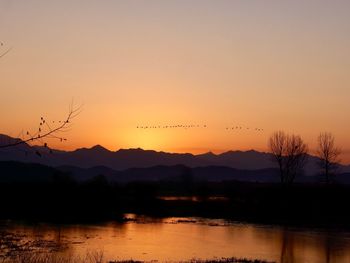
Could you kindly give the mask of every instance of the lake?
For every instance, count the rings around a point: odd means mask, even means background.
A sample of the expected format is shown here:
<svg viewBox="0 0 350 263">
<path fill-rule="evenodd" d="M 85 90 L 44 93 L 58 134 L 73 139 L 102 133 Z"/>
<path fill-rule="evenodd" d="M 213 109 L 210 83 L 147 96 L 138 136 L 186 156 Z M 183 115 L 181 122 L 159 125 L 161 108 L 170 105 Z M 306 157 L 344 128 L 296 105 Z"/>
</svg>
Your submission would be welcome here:
<svg viewBox="0 0 350 263">
<path fill-rule="evenodd" d="M 153 260 L 164 261 L 176 261 L 194 258 L 209 259 L 213 258 L 230 257 L 258 259 L 285 263 L 300 262 L 320 263 L 331 262 L 350 262 L 350 233 L 338 230 L 316 230 L 247 224 L 215 219 L 191 218 L 174 218 L 158 219 L 127 214 L 128 221 L 124 223 L 109 223 L 97 225 L 54 225 L 46 224 L 32 225 L 9 221 L 1 222 L 0 235 L 1 254 L 17 252 L 15 250 L 45 251 L 70 255 L 84 255 L 88 252 L 95 251 L 103 252 L 105 258 L 109 260 L 135 259 L 149 261 Z M 16 246 L 6 246 L 9 240 L 15 242 Z"/>
</svg>

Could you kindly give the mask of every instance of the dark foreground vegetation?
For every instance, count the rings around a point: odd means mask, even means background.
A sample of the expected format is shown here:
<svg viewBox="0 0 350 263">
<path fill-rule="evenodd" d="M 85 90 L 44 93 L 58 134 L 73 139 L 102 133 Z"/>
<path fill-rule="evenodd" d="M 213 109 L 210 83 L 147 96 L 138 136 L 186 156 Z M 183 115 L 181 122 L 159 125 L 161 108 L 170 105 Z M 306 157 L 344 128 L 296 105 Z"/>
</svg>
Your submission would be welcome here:
<svg viewBox="0 0 350 263">
<path fill-rule="evenodd" d="M 189 189 L 184 185 L 172 183 L 165 183 L 142 185 L 143 184 L 128 185 L 132 189 L 152 189 L 150 193 L 141 192 L 129 197 L 130 204 L 124 208 L 134 213 L 162 217 L 177 216 L 181 217 L 194 216 L 213 218 L 223 218 L 232 220 L 271 224 L 276 224 L 314 227 L 350 227 L 350 187 L 341 185 L 311 184 L 300 184 L 290 185 L 251 183 L 233 182 L 210 183 L 195 183 Z M 178 200 L 160 200 L 149 196 L 152 192 L 158 195 L 189 195 L 196 196 L 195 200 L 182 199 Z"/>
<path fill-rule="evenodd" d="M 104 259 L 103 253 L 95 252 L 97 253 L 88 253 L 83 257 L 76 257 L 58 256 L 54 254 L 47 253 L 43 253 L 39 254 L 37 253 L 33 254 L 25 253 L 19 256 L 5 259 L 1 262 L 6 263 L 24 263 L 22 262 L 31 263 L 139 263 L 156 262 L 158 261 L 153 261 L 127 260 L 122 260 L 112 261 Z M 273 263 L 273 262 L 261 260 L 253 259 L 239 258 L 231 257 L 233 258 L 208 259 L 195 259 L 180 261 L 178 263 Z M 168 262 L 176 263 L 175 261 L 170 261 Z"/>
<path fill-rule="evenodd" d="M 237 182 L 233 181 L 217 182 L 195 182 L 185 175 L 182 181 L 174 182 L 165 181 L 157 182 L 137 182 L 125 184 L 109 183 L 104 176 L 97 176 L 85 182 L 76 182 L 66 175 L 56 174 L 51 181 L 15 182 L 0 182 L 0 199 L 2 203 L 0 213 L 0 219 L 9 219 L 58 222 L 91 222 L 113 220 L 122 221 L 124 213 L 133 213 L 147 215 L 155 217 L 194 216 L 213 218 L 224 218 L 234 220 L 262 223 L 325 227 L 350 227 L 350 186 L 334 184 L 296 184 L 290 185 Z M 195 196 L 195 199 L 165 199 L 161 196 Z"/>
</svg>

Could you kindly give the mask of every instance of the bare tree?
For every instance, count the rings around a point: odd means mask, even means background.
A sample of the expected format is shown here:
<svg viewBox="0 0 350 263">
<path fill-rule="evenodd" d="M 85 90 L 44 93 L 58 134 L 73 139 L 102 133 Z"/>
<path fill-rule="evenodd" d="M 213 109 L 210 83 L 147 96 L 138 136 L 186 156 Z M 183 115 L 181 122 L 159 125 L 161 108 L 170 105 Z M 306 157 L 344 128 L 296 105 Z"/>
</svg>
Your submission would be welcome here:
<svg viewBox="0 0 350 263">
<path fill-rule="evenodd" d="M 317 155 L 320 159 L 318 164 L 323 171 L 324 176 L 325 174 L 326 181 L 328 184 L 331 180 L 331 176 L 334 176 L 338 167 L 338 163 L 340 162 L 339 156 L 341 152 L 341 150 L 335 146 L 335 140 L 334 135 L 328 132 L 322 132 L 318 137 L 318 142 Z"/>
<path fill-rule="evenodd" d="M 280 177 L 281 182 L 284 183 L 284 155 L 286 150 L 287 140 L 287 135 L 282 131 L 276 131 L 269 139 L 269 148 L 274 157 L 274 161 L 278 164 L 279 167 Z"/>
<path fill-rule="evenodd" d="M 61 141 L 66 141 L 65 137 L 61 136 L 62 133 L 68 131 L 71 127 L 73 119 L 81 112 L 82 106 L 76 107 L 74 106 L 73 102 L 69 105 L 69 110 L 67 116 L 63 120 L 55 121 L 51 121 L 51 122 L 47 120 L 43 117 L 40 118 L 39 126 L 36 132 L 32 133 L 28 131 L 23 135 L 21 139 L 13 140 L 9 142 L 0 144 L 0 149 L 3 148 L 13 147 L 19 145 L 27 143 L 28 144 L 35 142 L 42 143 L 43 146 L 48 147 L 47 142 L 43 141 L 46 139 L 57 139 Z"/>
<path fill-rule="evenodd" d="M 285 177 L 287 183 L 292 183 L 297 175 L 302 173 L 304 165 L 305 165 L 307 156 L 308 148 L 308 146 L 303 142 L 302 138 L 298 135 L 291 135 L 287 137 L 287 142 L 285 158 Z"/>
<path fill-rule="evenodd" d="M 303 141 L 301 137 L 297 135 L 289 135 L 282 131 L 276 131 L 269 139 L 269 148 L 274 158 L 273 160 L 277 163 L 279 168 L 280 176 L 281 183 L 285 183 L 289 184 L 293 182 L 296 176 L 301 173 L 306 162 L 306 160 L 308 149 L 307 145 Z"/>
</svg>

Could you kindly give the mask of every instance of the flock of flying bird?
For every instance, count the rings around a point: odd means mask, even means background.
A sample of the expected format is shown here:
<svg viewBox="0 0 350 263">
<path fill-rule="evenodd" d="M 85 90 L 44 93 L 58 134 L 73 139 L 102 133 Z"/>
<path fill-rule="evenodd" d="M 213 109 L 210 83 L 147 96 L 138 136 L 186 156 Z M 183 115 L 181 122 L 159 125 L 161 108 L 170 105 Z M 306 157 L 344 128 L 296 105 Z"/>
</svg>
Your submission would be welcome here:
<svg viewBox="0 0 350 263">
<path fill-rule="evenodd" d="M 181 128 L 185 129 L 198 128 L 207 128 L 207 125 L 203 125 L 195 124 L 197 125 L 192 124 L 188 125 L 181 125 L 177 124 L 179 125 L 150 125 L 136 126 L 137 129 L 168 129 Z M 239 126 L 233 126 L 231 127 L 226 127 L 226 130 L 233 131 L 231 130 L 247 131 L 262 132 L 265 130 L 262 128 L 255 128 Z"/>
<path fill-rule="evenodd" d="M 226 127 L 226 130 L 247 130 L 259 132 L 263 132 L 265 130 L 261 128 L 241 127 L 243 126 L 234 126 L 232 127 Z"/>
<path fill-rule="evenodd" d="M 140 129 L 166 129 L 181 128 L 185 129 L 194 128 L 207 128 L 207 125 L 196 125 L 193 124 L 189 125 L 152 125 L 138 126 L 135 128 Z"/>
</svg>

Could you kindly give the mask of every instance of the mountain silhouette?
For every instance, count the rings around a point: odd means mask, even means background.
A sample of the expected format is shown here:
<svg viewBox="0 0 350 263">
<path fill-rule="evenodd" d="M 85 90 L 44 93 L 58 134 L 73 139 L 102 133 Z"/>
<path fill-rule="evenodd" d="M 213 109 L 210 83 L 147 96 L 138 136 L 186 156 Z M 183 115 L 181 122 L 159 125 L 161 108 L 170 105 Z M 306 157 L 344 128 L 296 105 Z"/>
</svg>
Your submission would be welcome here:
<svg viewBox="0 0 350 263">
<path fill-rule="evenodd" d="M 54 180 L 55 176 L 61 175 L 63 173 L 58 169 L 53 168 L 44 165 L 32 163 L 24 163 L 13 161 L 0 161 L 0 183 L 17 183 L 40 182 L 50 182 Z"/>
<path fill-rule="evenodd" d="M 121 171 L 117 171 L 107 167 L 99 166 L 88 168 L 83 168 L 72 166 L 60 166 L 55 168 L 40 164 L 26 163 L 11 161 L 0 161 L 0 182 L 14 183 L 17 182 L 23 183 L 40 182 L 52 182 L 60 177 L 65 178 L 70 178 L 78 182 L 86 182 L 102 175 L 110 182 L 124 183 L 137 182 L 184 182 L 184 180 L 196 182 L 218 182 L 231 181 L 269 183 L 279 183 L 279 174 L 278 169 L 274 168 L 251 170 L 242 170 L 228 167 L 218 166 L 210 166 L 190 168 L 183 165 L 166 166 L 162 165 L 144 168 L 131 168 Z M 311 183 L 322 182 L 324 178 L 320 176 L 298 176 L 295 181 L 301 183 Z M 335 179 L 337 183 L 350 184 L 350 173 L 343 173 L 337 175 Z M 184 177 L 189 175 L 189 178 Z"/>
<path fill-rule="evenodd" d="M 190 168 L 183 165 L 167 166 L 160 165 L 146 168 L 132 168 L 121 171 L 116 171 L 107 167 L 102 166 L 98 166 L 90 168 L 82 168 L 71 166 L 50 167 L 42 164 L 25 163 L 14 161 L 0 161 L 0 182 L 22 183 L 39 182 L 52 182 L 59 176 L 63 176 L 71 178 L 78 182 L 83 182 L 91 180 L 97 176 L 103 175 L 108 181 L 121 183 L 138 182 L 184 182 L 184 175 L 189 176 L 190 181 L 197 182 L 212 182 L 233 181 L 260 182 L 264 183 L 279 182 L 278 169 L 242 170 L 226 167 L 218 166 L 213 166 Z M 311 180 L 303 177 L 296 180 L 300 182 L 305 181 L 309 182 Z"/>
<path fill-rule="evenodd" d="M 134 168 L 146 168 L 158 166 L 172 166 L 181 165 L 192 168 L 199 167 L 206 167 L 210 166 L 234 168 L 240 170 L 262 170 L 264 169 L 277 168 L 270 153 L 260 152 L 254 150 L 244 151 L 230 151 L 219 154 L 215 154 L 210 152 L 196 155 L 188 153 L 170 153 L 159 151 L 138 149 L 122 149 L 115 151 L 111 151 L 98 144 L 90 148 L 82 148 L 72 151 L 50 150 L 44 147 L 38 146 L 31 146 L 24 143 L 14 147 L 0 148 L 0 161 L 15 161 L 31 163 L 38 163 L 54 167 L 73 167 L 80 168 L 103 167 L 118 171 Z M 318 158 L 310 155 L 305 169 L 305 175 L 312 175 L 317 174 L 318 170 L 317 164 Z M 6 135 L 0 135 L 0 145 L 6 143 L 20 140 Z M 350 166 L 341 165 L 341 173 L 350 172 Z"/>
</svg>

